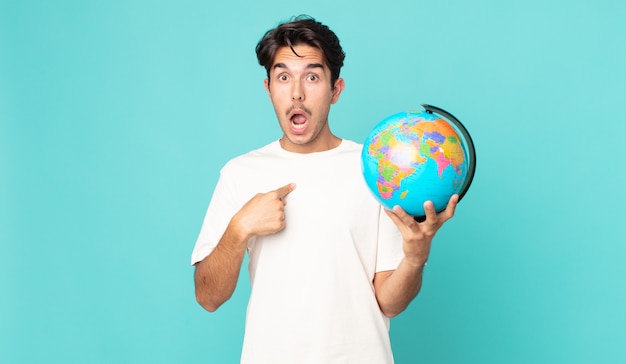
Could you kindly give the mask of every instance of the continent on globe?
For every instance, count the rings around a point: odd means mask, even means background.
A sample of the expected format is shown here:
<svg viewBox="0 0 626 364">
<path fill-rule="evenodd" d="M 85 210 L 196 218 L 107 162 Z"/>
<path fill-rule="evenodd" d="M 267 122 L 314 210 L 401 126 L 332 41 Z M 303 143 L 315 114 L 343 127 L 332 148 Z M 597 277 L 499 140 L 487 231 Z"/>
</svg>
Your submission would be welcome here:
<svg viewBox="0 0 626 364">
<path fill-rule="evenodd" d="M 473 177 L 475 166 L 475 152 L 471 138 L 461 123 L 447 112 L 429 105 L 424 105 L 426 112 L 405 112 L 392 115 L 380 122 L 371 132 L 366 140 L 362 153 L 363 173 L 368 186 L 378 200 L 387 208 L 391 209 L 395 205 L 399 205 L 412 216 L 424 216 L 423 203 L 429 199 L 433 202 L 437 211 L 443 210 L 451 196 L 456 193 L 461 197 L 466 192 Z"/>
</svg>

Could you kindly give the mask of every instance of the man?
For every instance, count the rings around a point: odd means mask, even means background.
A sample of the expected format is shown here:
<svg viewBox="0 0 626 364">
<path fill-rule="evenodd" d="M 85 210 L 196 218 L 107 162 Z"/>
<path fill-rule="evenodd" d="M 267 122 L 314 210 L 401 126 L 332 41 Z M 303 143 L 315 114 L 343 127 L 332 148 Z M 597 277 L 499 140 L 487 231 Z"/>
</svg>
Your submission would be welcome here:
<svg viewBox="0 0 626 364">
<path fill-rule="evenodd" d="M 403 311 L 420 290 L 423 270 L 429 254 L 432 238 L 445 221 L 453 216 L 458 197 L 452 197 L 445 211 L 437 214 L 431 202 L 425 203 L 426 221 L 419 223 L 397 206 L 391 211 L 383 210 L 368 191 L 360 171 L 361 145 L 338 137 L 331 132 L 328 122 L 329 106 L 337 102 L 344 87 L 344 80 L 338 76 L 345 56 L 333 31 L 311 18 L 299 17 L 267 32 L 256 47 L 258 62 L 266 68 L 265 88 L 274 107 L 283 135 L 278 141 L 234 159 L 223 167 L 192 256 L 197 300 L 207 311 L 214 311 L 231 296 L 235 288 L 245 252 L 249 253 L 249 269 L 252 289 L 247 312 L 245 335 L 241 363 L 393 363 L 389 337 L 389 319 Z"/>
</svg>

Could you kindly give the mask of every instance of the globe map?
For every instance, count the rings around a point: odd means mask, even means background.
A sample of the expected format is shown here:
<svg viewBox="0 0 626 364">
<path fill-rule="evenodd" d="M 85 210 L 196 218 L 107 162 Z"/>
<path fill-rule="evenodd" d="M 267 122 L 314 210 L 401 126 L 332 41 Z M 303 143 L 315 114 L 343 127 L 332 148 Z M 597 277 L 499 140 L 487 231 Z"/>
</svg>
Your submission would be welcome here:
<svg viewBox="0 0 626 364">
<path fill-rule="evenodd" d="M 369 188 L 382 205 L 390 209 L 399 204 L 411 216 L 424 216 L 423 203 L 428 200 L 433 202 L 437 211 L 445 209 L 450 197 L 456 193 L 462 197 L 471 182 L 475 166 L 475 156 L 472 142 L 466 130 L 454 117 L 442 110 L 425 104 L 426 112 L 404 112 L 392 115 L 377 124 L 366 139 L 362 153 L 363 174 Z M 432 112 L 432 109 L 446 115 L 447 119 Z"/>
</svg>

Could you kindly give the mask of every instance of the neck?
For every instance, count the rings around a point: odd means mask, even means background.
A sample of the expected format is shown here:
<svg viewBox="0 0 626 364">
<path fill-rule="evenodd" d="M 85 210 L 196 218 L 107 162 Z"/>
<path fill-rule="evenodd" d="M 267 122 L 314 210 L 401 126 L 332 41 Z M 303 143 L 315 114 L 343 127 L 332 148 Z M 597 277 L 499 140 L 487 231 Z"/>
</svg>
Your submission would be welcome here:
<svg viewBox="0 0 626 364">
<path fill-rule="evenodd" d="M 330 150 L 338 147 L 341 143 L 342 139 L 332 135 L 330 137 L 324 140 L 318 140 L 314 143 L 299 144 L 295 144 L 290 141 L 284 136 L 278 140 L 279 141 L 281 148 L 289 152 L 305 154 L 311 153 L 322 152 Z"/>
</svg>

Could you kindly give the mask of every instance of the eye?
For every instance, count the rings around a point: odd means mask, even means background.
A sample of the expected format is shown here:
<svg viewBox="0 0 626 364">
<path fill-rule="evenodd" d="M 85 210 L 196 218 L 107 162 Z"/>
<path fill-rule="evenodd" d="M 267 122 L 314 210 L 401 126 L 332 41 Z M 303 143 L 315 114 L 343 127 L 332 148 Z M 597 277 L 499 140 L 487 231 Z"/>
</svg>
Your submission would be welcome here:
<svg viewBox="0 0 626 364">
<path fill-rule="evenodd" d="M 281 75 L 277 75 L 279 76 L 277 77 L 279 81 L 286 81 L 288 80 L 288 76 L 285 74 L 279 74 Z"/>
<path fill-rule="evenodd" d="M 319 79 L 319 77 L 315 74 L 311 74 L 306 78 L 310 81 L 318 81 Z"/>
</svg>

